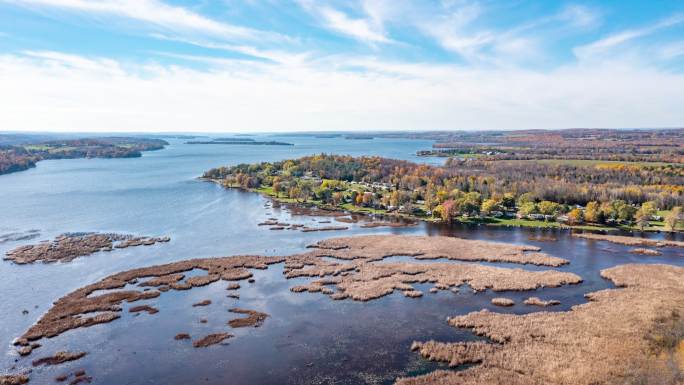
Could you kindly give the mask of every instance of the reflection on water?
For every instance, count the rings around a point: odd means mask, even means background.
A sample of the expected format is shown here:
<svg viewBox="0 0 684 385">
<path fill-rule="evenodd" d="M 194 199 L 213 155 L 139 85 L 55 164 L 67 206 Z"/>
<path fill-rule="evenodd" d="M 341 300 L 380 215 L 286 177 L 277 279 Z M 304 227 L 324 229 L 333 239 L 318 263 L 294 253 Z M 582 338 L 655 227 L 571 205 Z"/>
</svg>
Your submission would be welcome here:
<svg viewBox="0 0 684 385">
<path fill-rule="evenodd" d="M 145 154 L 144 158 L 42 161 L 36 169 L 0 177 L 0 219 L 3 234 L 41 232 L 35 240 L 6 237 L 0 244 L 0 253 L 21 245 L 72 231 L 122 232 L 153 236 L 169 235 L 171 243 L 97 254 L 64 264 L 19 266 L 1 262 L 0 341 L 5 349 L 0 368 L 26 368 L 31 360 L 61 350 L 88 351 L 86 358 L 62 366 L 37 368 L 32 375 L 32 383 L 52 383 L 55 376 L 82 367 L 101 384 L 192 383 L 223 384 L 324 384 L 391 383 L 396 376 L 418 374 L 437 368 L 408 350 L 413 340 L 461 341 L 475 338 L 469 331 L 450 328 L 445 317 L 483 309 L 520 314 L 541 310 L 521 303 L 528 296 L 560 300 L 562 304 L 543 311 L 562 311 L 584 301 L 584 293 L 610 287 L 599 275 L 599 270 L 619 264 L 640 262 L 684 265 L 682 250 L 664 248 L 661 257 L 628 254 L 630 247 L 570 237 L 568 232 L 423 224 L 402 228 L 361 228 L 362 222 L 346 224 L 350 230 L 329 232 L 271 231 L 257 224 L 273 217 L 282 222 L 319 224 L 332 218 L 293 216 L 286 207 L 264 207 L 267 200 L 255 194 L 227 190 L 192 179 L 206 169 L 217 165 L 287 158 L 323 151 L 358 155 L 368 153 L 411 159 L 415 151 L 430 144 L 406 141 L 347 141 L 336 139 L 295 138 L 296 146 L 249 148 L 254 146 L 187 146 L 176 140 L 167 150 Z M 583 284 L 525 292 L 475 293 L 463 286 L 456 294 L 447 290 L 429 294 L 430 285 L 415 285 L 426 294 L 417 300 L 398 293 L 370 302 L 333 301 L 323 294 L 291 293 L 288 288 L 307 282 L 305 278 L 284 280 L 281 264 L 254 272 L 256 282 L 241 281 L 240 299 L 229 298 L 224 280 L 187 291 L 170 291 L 157 298 L 132 304 L 148 304 L 161 310 L 158 314 L 129 313 L 126 303 L 120 320 L 90 328 L 73 330 L 48 341 L 28 358 L 18 359 L 10 342 L 36 321 L 54 300 L 75 289 L 122 270 L 191 258 L 243 254 L 285 255 L 304 251 L 306 246 L 327 237 L 384 233 L 444 235 L 501 242 L 538 245 L 546 253 L 570 260 L 570 264 L 557 269 L 582 275 Z M 260 328 L 231 329 L 226 322 L 239 316 L 227 311 L 233 307 L 257 310 L 271 315 Z M 197 338 L 219 331 L 236 334 L 224 344 L 196 350 L 189 341 L 174 341 L 175 334 L 187 333 Z M 516 300 L 512 308 L 498 308 L 489 303 L 497 295 Z M 493 263 L 488 265 L 540 270 L 546 267 Z M 387 259 L 380 263 L 415 260 L 400 256 Z M 210 306 L 192 307 L 193 303 L 210 298 Z M 458 261 L 418 260 L 423 263 Z"/>
</svg>

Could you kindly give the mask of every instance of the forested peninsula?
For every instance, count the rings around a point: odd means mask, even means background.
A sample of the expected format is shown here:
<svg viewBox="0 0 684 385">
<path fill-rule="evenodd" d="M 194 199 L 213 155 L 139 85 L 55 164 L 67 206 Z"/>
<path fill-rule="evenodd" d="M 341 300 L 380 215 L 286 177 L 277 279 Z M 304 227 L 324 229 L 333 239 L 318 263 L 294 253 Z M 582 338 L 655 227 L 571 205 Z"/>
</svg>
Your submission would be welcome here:
<svg viewBox="0 0 684 385">
<path fill-rule="evenodd" d="M 163 149 L 169 143 L 164 140 L 158 139 L 131 137 L 98 137 L 92 138 L 49 140 L 36 142 L 30 141 L 0 145 L 0 174 L 4 174 L 21 171 L 34 167 L 40 160 L 57 159 L 98 158 L 127 158 L 140 157 L 143 151 L 147 151 Z"/>
<path fill-rule="evenodd" d="M 216 182 L 228 188 L 241 188 L 259 192 L 285 202 L 313 204 L 330 209 L 382 214 L 400 215 L 419 219 L 450 222 L 456 221 L 500 225 L 551 227 L 573 226 L 588 229 L 617 229 L 671 231 L 681 230 L 684 223 L 684 166 L 676 164 L 523 162 L 515 160 L 448 159 L 444 166 L 434 166 L 378 157 L 357 157 L 322 154 L 277 162 L 267 162 L 215 168 L 204 173 L 203 178 Z"/>
</svg>

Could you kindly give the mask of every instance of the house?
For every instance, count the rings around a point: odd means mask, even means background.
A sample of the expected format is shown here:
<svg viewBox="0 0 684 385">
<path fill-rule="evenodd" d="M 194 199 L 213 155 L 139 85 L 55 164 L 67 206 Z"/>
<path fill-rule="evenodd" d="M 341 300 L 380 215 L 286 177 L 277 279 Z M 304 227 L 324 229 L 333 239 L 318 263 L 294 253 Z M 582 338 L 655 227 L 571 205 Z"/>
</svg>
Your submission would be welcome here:
<svg viewBox="0 0 684 385">
<path fill-rule="evenodd" d="M 545 220 L 545 216 L 543 214 L 539 214 L 533 213 L 534 214 L 530 214 L 527 216 L 529 219 L 536 220 Z"/>
</svg>

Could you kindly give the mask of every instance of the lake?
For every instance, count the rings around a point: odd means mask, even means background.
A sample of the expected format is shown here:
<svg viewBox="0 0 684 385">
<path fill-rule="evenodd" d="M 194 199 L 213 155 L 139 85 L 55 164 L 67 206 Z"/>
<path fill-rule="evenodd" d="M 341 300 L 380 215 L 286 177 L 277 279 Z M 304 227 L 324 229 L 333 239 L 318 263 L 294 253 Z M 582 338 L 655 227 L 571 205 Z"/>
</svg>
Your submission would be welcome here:
<svg viewBox="0 0 684 385">
<path fill-rule="evenodd" d="M 216 166 L 286 159 L 323 152 L 354 155 L 376 155 L 422 162 L 441 163 L 443 158 L 418 158 L 415 151 L 430 148 L 430 141 L 378 139 L 359 140 L 299 137 L 276 137 L 295 146 L 212 145 L 188 145 L 179 139 L 170 139 L 168 148 L 131 159 L 86 159 L 41 161 L 35 169 L 0 176 L 0 234 L 38 234 L 33 239 L 0 242 L 0 255 L 18 246 L 54 237 L 65 232 L 99 231 L 171 237 L 170 243 L 94 254 L 69 263 L 24 265 L 0 262 L 2 300 L 0 304 L 0 342 L 4 348 L 1 369 L 30 367 L 30 361 L 59 350 L 87 351 L 89 355 L 78 361 L 58 366 L 33 369 L 31 383 L 52 383 L 55 376 L 84 367 L 97 384 L 201 383 L 212 384 L 387 384 L 398 376 L 421 374 L 439 367 L 408 350 L 413 340 L 463 341 L 475 339 L 471 332 L 447 326 L 446 317 L 486 308 L 501 312 L 527 313 L 541 309 L 520 304 L 528 296 L 560 300 L 562 305 L 544 310 L 560 311 L 585 301 L 583 294 L 612 286 L 598 275 L 601 269 L 620 264 L 638 262 L 684 265 L 684 250 L 664 247 L 662 256 L 633 255 L 626 246 L 574 238 L 566 231 L 437 225 L 424 223 L 406 228 L 361 228 L 359 223 L 350 225 L 350 230 L 326 232 L 273 231 L 257 224 L 272 216 L 286 222 L 315 223 L 329 218 L 295 216 L 285 208 L 266 207 L 267 199 L 252 193 L 230 190 L 196 179 L 203 171 Z M 427 294 L 415 300 L 396 293 L 371 302 L 333 301 L 321 294 L 289 292 L 289 288 L 308 279 L 285 280 L 280 264 L 255 273 L 256 283 L 241 282 L 240 299 L 227 298 L 224 281 L 188 291 L 166 293 L 148 303 L 160 309 L 159 314 L 130 314 L 126 305 L 119 321 L 72 331 L 47 341 L 29 357 L 20 359 L 11 343 L 47 311 L 53 301 L 78 288 L 121 270 L 193 258 L 242 254 L 287 255 L 303 251 L 307 245 L 329 237 L 382 233 L 442 235 L 540 246 L 545 253 L 571 260 L 558 270 L 578 273 L 585 281 L 579 285 L 528 292 L 474 294 L 465 286 L 458 294 L 446 291 L 428 295 L 429 286 L 415 285 Z M 234 306 L 263 311 L 271 315 L 260 328 L 229 329 L 225 322 L 237 316 L 226 311 Z M 174 341 L 173 336 L 181 332 L 200 335 L 223 331 L 236 334 L 224 344 L 196 350 L 186 341 Z M 501 295 L 515 299 L 518 304 L 510 308 L 495 308 L 489 300 Z M 544 242 L 528 239 L 538 234 L 553 235 L 558 241 Z M 211 306 L 196 308 L 190 304 L 211 298 Z M 490 265 L 515 267 L 520 265 L 498 263 Z M 523 266 L 533 271 L 544 267 Z"/>
</svg>

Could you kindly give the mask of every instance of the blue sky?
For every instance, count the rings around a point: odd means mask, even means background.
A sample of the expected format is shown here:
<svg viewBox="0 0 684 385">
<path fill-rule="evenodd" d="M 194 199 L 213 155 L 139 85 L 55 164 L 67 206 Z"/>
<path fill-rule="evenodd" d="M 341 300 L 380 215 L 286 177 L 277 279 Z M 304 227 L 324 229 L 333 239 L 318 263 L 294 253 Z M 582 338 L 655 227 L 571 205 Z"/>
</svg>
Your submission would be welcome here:
<svg viewBox="0 0 684 385">
<path fill-rule="evenodd" d="M 684 124 L 684 1 L 461 1 L 355 0 L 351 1 L 163 0 L 0 0 L 0 130 L 135 131 L 241 131 L 439 129 L 499 129 L 587 127 L 670 127 Z"/>
</svg>

